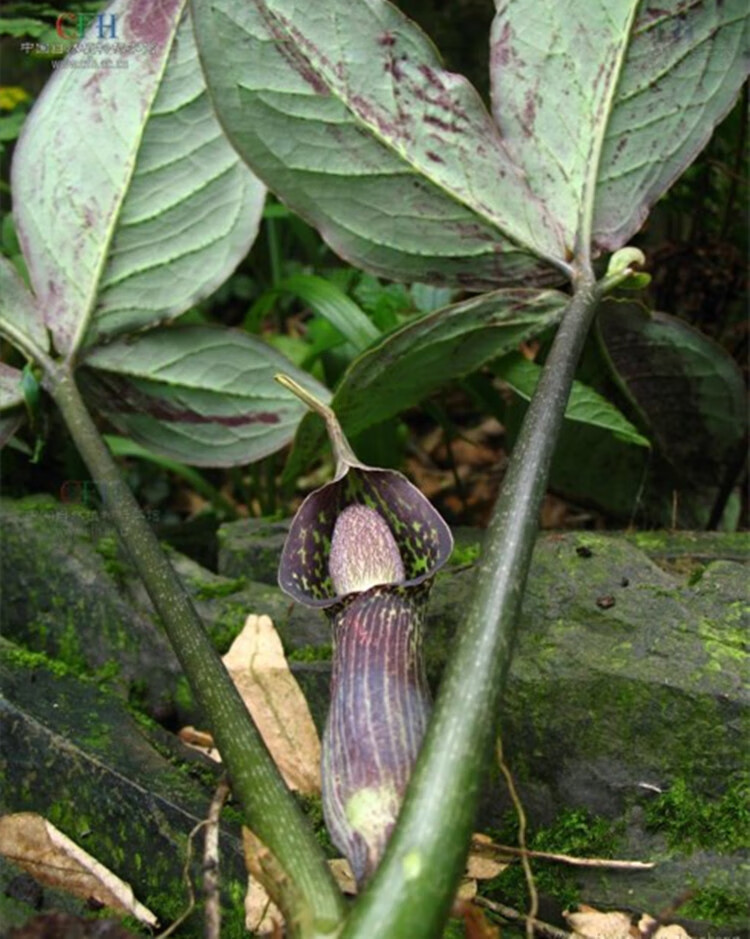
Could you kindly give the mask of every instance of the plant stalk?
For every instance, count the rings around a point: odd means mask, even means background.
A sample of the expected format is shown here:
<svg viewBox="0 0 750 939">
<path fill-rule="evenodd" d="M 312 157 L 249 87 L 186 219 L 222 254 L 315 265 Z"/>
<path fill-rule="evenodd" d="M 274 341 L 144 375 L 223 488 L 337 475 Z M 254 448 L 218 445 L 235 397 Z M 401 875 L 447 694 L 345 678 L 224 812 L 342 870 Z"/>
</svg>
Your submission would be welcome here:
<svg viewBox="0 0 750 939">
<path fill-rule="evenodd" d="M 291 935 L 320 936 L 334 932 L 344 913 L 343 899 L 315 837 L 276 767 L 250 715 L 206 633 L 189 596 L 168 561 L 91 418 L 77 388 L 71 371 L 65 366 L 48 365 L 45 385 L 60 409 L 76 445 L 100 491 L 104 507 L 110 515 L 144 583 L 210 728 L 230 775 L 233 793 L 242 807 L 248 826 L 270 849 L 288 876 L 288 916 Z"/>
<path fill-rule="evenodd" d="M 473 600 L 445 670 L 432 719 L 396 827 L 382 861 L 369 886 L 356 903 L 342 934 L 347 939 L 372 939 L 375 935 L 395 939 L 435 939 L 448 916 L 469 848 L 483 777 L 491 756 L 499 708 L 513 651 L 517 620 L 536 537 L 540 507 L 580 353 L 603 291 L 624 277 L 608 277 L 598 285 L 589 269 L 579 276 L 512 453 L 507 474 L 486 535 L 484 549 L 475 576 Z"/>
</svg>

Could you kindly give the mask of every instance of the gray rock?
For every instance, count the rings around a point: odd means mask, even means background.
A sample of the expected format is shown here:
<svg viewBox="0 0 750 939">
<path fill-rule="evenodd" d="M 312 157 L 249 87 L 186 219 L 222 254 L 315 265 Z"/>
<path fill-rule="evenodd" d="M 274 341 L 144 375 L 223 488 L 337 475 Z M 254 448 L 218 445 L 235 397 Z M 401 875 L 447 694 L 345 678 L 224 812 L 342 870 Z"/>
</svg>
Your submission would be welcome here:
<svg viewBox="0 0 750 939">
<path fill-rule="evenodd" d="M 744 536 L 684 533 L 578 534 L 541 536 L 536 548 L 523 607 L 518 644 L 502 711 L 504 747 L 534 830 L 559 831 L 572 812 L 611 825 L 610 851 L 662 863 L 651 873 L 623 875 L 575 872 L 572 877 L 587 903 L 660 911 L 692 885 L 695 895 L 685 914 L 717 927 L 738 927 L 737 909 L 750 898 L 748 887 L 734 874 L 749 863 L 738 833 L 748 814 L 727 801 L 748 766 L 748 613 L 747 540 Z M 188 717 L 192 712 L 175 662 L 149 612 L 149 603 L 125 558 L 115 551 L 111 530 L 96 528 L 90 515 L 69 512 L 63 520 L 29 509 L 28 501 L 2 504 L 2 629 L 9 638 L 83 668 L 120 667 L 123 692 L 138 690 L 152 713 Z M 324 615 L 294 605 L 272 584 L 286 526 L 242 523 L 223 526 L 220 568 L 235 579 L 210 573 L 172 551 L 172 558 L 219 648 L 226 648 L 250 611 L 271 614 L 288 651 L 331 643 Z M 455 563 L 437 576 L 425 628 L 425 652 L 429 679 L 435 688 L 473 589 L 471 533 L 462 531 Z M 313 661 L 293 664 L 320 728 L 327 709 L 329 664 Z M 485 825 L 504 825 L 511 805 L 497 779 L 487 789 L 482 815 Z M 654 806 L 677 791 L 687 793 L 683 819 L 653 812 Z M 738 836 L 715 851 L 728 812 Z M 246 580 L 248 570 L 266 583 Z"/>
<path fill-rule="evenodd" d="M 151 908 L 165 925 L 182 913 L 188 902 L 183 876 L 189 834 L 206 815 L 219 773 L 207 760 L 183 747 L 177 739 L 158 728 L 146 729 L 134 719 L 117 696 L 55 662 L 0 640 L 0 734 L 3 774 L 0 813 L 35 812 L 44 816 L 96 859 L 132 885 L 137 898 Z M 246 878 L 238 825 L 225 827 L 221 837 L 222 882 L 228 904 L 231 896 L 242 897 Z M 0 920 L 19 921 L 18 892 L 4 902 L 10 883 L 18 883 L 19 871 L 6 864 L 0 870 Z M 190 872 L 200 882 L 200 849 Z M 43 906 L 42 895 L 25 902 L 32 909 Z M 234 915 L 242 920 L 242 902 Z"/>
</svg>

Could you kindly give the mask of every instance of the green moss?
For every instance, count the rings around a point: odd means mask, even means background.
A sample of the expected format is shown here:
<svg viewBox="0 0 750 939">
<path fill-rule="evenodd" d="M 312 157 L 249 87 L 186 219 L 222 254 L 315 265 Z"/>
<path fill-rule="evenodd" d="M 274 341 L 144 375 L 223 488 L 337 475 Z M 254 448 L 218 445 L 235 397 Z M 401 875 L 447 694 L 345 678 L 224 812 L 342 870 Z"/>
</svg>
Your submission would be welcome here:
<svg viewBox="0 0 750 939">
<path fill-rule="evenodd" d="M 449 562 L 451 566 L 464 566 L 472 564 L 477 561 L 480 553 L 480 544 L 477 543 L 462 545 L 455 545 Z"/>
<path fill-rule="evenodd" d="M 551 825 L 531 832 L 527 840 L 528 848 L 535 850 L 584 857 L 588 856 L 611 857 L 621 834 L 621 827 L 606 819 L 593 816 L 583 810 L 564 810 Z M 563 907 L 571 907 L 580 901 L 580 893 L 575 870 L 559 864 L 538 860 L 531 862 L 539 894 L 553 898 Z M 512 864 L 496 878 L 479 887 L 481 893 L 517 909 L 525 909 L 528 904 L 528 895 L 525 876 L 521 864 Z M 518 829 L 515 813 L 508 813 L 502 826 L 488 834 L 499 843 L 511 845 L 517 844 Z"/>
<path fill-rule="evenodd" d="M 747 918 L 747 895 L 727 885 L 715 883 L 710 885 L 697 887 L 688 900 L 680 909 L 680 915 L 688 918 L 706 921 L 716 925 L 745 923 Z M 738 880 L 742 880 L 738 871 Z"/>
<path fill-rule="evenodd" d="M 72 615 L 72 611 L 68 611 L 64 628 L 59 638 L 58 657 L 73 670 L 78 674 L 87 674 L 87 663 L 81 649 L 77 627 Z"/>
<path fill-rule="evenodd" d="M 175 688 L 174 697 L 176 705 L 185 713 L 189 713 L 195 711 L 196 707 L 194 697 L 191 689 L 187 680 L 184 676 L 180 676 L 177 681 Z"/>
<path fill-rule="evenodd" d="M 297 648 L 291 651 L 287 656 L 287 661 L 306 662 L 310 662 L 331 661 L 333 654 L 333 648 L 331 644 L 325 644 L 317 646 L 308 645 Z"/>
<path fill-rule="evenodd" d="M 74 674 L 74 670 L 68 665 L 61 661 L 50 658 L 44 654 L 27 650 L 9 643 L 3 643 L 0 647 L 0 657 L 7 665 L 28 669 L 45 668 L 53 674 L 61 677 Z"/>
<path fill-rule="evenodd" d="M 243 607 L 230 605 L 220 615 L 211 630 L 211 638 L 216 649 L 222 655 L 226 653 L 234 640 L 241 633 L 249 612 Z"/>
<path fill-rule="evenodd" d="M 217 583 L 204 583 L 197 585 L 195 595 L 197 599 L 204 600 L 223 597 L 231 595 L 241 590 L 246 586 L 246 582 L 245 578 L 239 577 L 228 581 Z"/>
<path fill-rule="evenodd" d="M 95 549 L 104 561 L 104 569 L 116 580 L 120 579 L 126 576 L 129 572 L 128 566 L 121 560 L 120 555 L 119 544 L 117 538 L 109 535 L 100 537 L 95 544 Z"/>
<path fill-rule="evenodd" d="M 731 853 L 744 847 L 750 842 L 750 774 L 740 774 L 717 799 L 711 800 L 701 796 L 682 778 L 676 780 L 669 789 L 646 806 L 646 823 L 648 828 L 664 833 L 671 849 L 687 852 L 702 848 L 709 849 L 721 853 Z"/>
</svg>

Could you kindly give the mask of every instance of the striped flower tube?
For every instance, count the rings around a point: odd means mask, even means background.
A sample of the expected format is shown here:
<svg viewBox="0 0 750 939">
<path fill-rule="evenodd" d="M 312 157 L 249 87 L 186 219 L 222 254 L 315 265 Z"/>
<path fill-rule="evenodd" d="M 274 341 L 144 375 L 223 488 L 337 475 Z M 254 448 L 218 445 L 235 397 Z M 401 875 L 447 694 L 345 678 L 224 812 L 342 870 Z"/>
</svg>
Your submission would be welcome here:
<svg viewBox="0 0 750 939">
<path fill-rule="evenodd" d="M 453 544 L 449 527 L 427 500 L 401 473 L 364 466 L 353 456 L 332 411 L 283 377 L 282 381 L 325 418 L 338 463 L 334 480 L 308 496 L 295 515 L 281 556 L 279 586 L 299 603 L 324 609 L 332 625 L 334 651 L 330 707 L 323 740 L 322 768 L 324 817 L 333 841 L 349 860 L 360 888 L 375 870 L 390 835 L 426 728 L 430 704 L 422 660 L 421 633 L 426 601 L 435 572 L 448 560 Z"/>
</svg>

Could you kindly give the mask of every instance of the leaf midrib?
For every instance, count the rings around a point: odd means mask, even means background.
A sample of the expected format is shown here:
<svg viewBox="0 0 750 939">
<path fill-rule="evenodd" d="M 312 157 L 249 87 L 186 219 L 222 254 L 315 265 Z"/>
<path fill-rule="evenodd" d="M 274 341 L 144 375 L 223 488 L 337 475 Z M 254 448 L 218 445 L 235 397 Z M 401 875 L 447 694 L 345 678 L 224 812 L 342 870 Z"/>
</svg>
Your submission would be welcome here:
<svg viewBox="0 0 750 939">
<path fill-rule="evenodd" d="M 607 94 L 602 104 L 602 118 L 595 127 L 595 133 L 588 163 L 588 171 L 585 179 L 576 239 L 576 256 L 579 263 L 586 268 L 590 268 L 593 230 L 593 221 L 602 154 L 608 128 L 614 108 L 614 103 L 628 52 L 638 11 L 642 0 L 632 0 L 630 16 L 621 38 L 617 59 Z"/>
<path fill-rule="evenodd" d="M 267 9 L 278 27 L 285 32 L 299 53 L 329 90 L 333 98 L 342 104 L 354 124 L 366 131 L 368 135 L 405 164 L 403 173 L 410 171 L 419 178 L 426 181 L 444 196 L 471 213 L 479 221 L 498 233 L 500 239 L 508 243 L 510 249 L 551 265 L 568 273 L 568 265 L 560 258 L 543 253 L 535 246 L 528 245 L 519 234 L 509 232 L 495 219 L 483 214 L 481 210 L 465 200 L 433 177 L 426 168 L 412 159 L 406 151 L 395 146 L 392 141 L 382 135 L 374 123 L 368 123 L 330 83 L 328 79 L 310 59 L 288 30 L 285 22 L 275 10 Z M 249 32 L 225 9 L 216 11 L 244 33 Z M 516 170 L 519 184 L 523 184 L 522 171 L 507 153 L 508 167 Z M 529 199 L 535 201 L 541 200 L 527 187 Z M 249 94 L 257 94 L 257 89 L 242 85 Z M 551 225 L 556 225 L 556 220 L 546 212 Z M 489 121 L 495 126 L 493 117 L 488 114 Z M 270 37 L 269 42 L 279 41 Z M 439 63 L 436 68 L 444 69 Z"/>
<path fill-rule="evenodd" d="M 168 47 L 163 57 L 160 71 L 153 84 L 153 96 L 144 113 L 142 122 L 130 152 L 130 166 L 115 204 L 115 210 L 112 214 L 101 248 L 99 259 L 90 283 L 90 288 L 74 332 L 67 356 L 71 361 L 83 343 L 93 316 L 103 276 L 110 258 L 110 247 L 115 236 L 125 200 L 129 191 L 135 172 L 146 129 L 153 110 L 154 102 L 158 96 L 171 55 L 175 37 L 183 18 L 188 0 L 180 0 L 179 11 L 176 15 L 175 25 L 170 34 Z"/>
</svg>

